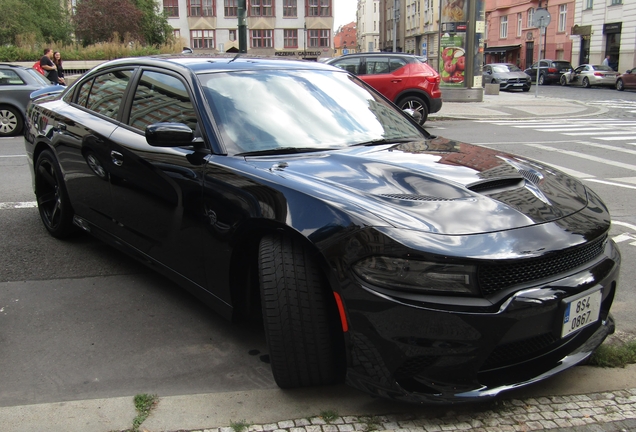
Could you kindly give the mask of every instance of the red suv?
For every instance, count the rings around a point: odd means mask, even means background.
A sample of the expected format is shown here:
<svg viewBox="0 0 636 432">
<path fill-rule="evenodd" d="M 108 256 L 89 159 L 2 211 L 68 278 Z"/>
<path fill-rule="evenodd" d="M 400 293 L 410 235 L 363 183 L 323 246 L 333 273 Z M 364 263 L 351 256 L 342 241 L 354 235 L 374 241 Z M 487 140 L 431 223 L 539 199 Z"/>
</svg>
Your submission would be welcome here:
<svg viewBox="0 0 636 432">
<path fill-rule="evenodd" d="M 441 91 L 439 87 L 440 77 L 439 73 L 426 63 L 426 58 L 402 53 L 357 53 L 336 58 L 325 62 L 344 69 L 355 75 L 374 88 L 402 109 L 410 108 L 421 114 L 421 125 L 425 122 L 429 113 L 438 112 L 442 106 Z"/>
</svg>

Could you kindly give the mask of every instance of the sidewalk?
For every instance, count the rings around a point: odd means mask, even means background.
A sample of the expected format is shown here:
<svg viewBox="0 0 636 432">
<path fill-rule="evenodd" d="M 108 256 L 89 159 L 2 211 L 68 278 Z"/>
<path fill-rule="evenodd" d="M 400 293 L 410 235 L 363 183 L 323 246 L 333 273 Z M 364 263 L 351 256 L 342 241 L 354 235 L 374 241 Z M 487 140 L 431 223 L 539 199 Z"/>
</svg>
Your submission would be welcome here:
<svg viewBox="0 0 636 432">
<path fill-rule="evenodd" d="M 534 86 L 530 92 L 501 92 L 497 95 L 484 95 L 482 102 L 444 102 L 440 111 L 429 115 L 429 120 L 460 119 L 526 119 L 547 117 L 551 118 L 570 117 L 574 116 L 583 117 L 597 115 L 607 112 L 607 108 L 596 106 L 589 106 L 577 101 L 553 98 L 543 95 L 550 88 L 540 87 L 539 96 L 534 95 Z"/>
<path fill-rule="evenodd" d="M 435 432 L 448 431 L 503 432 L 545 430 L 578 432 L 636 430 L 636 365 L 630 365 L 623 369 L 604 369 L 581 365 L 541 383 L 503 395 L 496 400 L 477 404 L 448 406 L 414 406 L 374 398 L 344 385 L 312 389 L 285 390 L 274 389 L 180 396 L 159 396 L 159 402 L 139 430 L 153 432 L 197 431 L 216 432 L 236 432 L 239 424 L 251 425 L 244 431 L 309 432 L 347 432 L 366 431 Z M 132 396 L 125 397 L 0 408 L 0 429 L 7 432 L 94 432 L 121 431 L 130 429 L 136 414 Z"/>
</svg>

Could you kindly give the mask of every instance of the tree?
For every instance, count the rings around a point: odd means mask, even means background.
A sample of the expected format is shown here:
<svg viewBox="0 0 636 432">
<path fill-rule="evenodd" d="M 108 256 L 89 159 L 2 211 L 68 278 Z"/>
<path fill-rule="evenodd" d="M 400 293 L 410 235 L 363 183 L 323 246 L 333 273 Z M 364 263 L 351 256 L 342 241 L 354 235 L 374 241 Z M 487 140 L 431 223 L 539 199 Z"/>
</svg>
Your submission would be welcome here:
<svg viewBox="0 0 636 432">
<path fill-rule="evenodd" d="M 93 43 L 110 41 L 117 33 L 122 43 L 126 34 L 137 40 L 143 40 L 141 25 L 143 14 L 130 0 L 79 0 L 73 20 L 75 27 L 75 33 L 85 46 Z"/>
<path fill-rule="evenodd" d="M 141 30 L 145 43 L 151 45 L 160 45 L 169 41 L 172 37 L 172 28 L 168 23 L 166 14 L 162 12 L 155 0 L 134 0 L 135 4 L 142 14 L 142 18 L 140 24 Z"/>
<path fill-rule="evenodd" d="M 70 42 L 72 29 L 68 11 L 59 0 L 0 0 L 0 10 L 3 16 L 0 22 L 0 45 L 16 45 L 19 39 L 33 39 L 26 35 L 32 35 L 37 42 L 59 42 L 66 43 Z"/>
</svg>

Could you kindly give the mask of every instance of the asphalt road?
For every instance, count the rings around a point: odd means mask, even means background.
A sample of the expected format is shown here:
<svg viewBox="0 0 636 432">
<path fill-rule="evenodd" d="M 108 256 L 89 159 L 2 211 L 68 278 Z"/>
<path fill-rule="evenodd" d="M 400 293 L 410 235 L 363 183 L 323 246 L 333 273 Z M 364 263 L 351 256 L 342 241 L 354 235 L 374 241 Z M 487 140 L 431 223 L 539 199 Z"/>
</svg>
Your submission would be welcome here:
<svg viewBox="0 0 636 432">
<path fill-rule="evenodd" d="M 236 326 L 221 319 L 175 285 L 88 236 L 62 242 L 52 239 L 41 226 L 33 195 L 21 138 L 0 139 L 0 337 L 0 406 L 8 406 L 133 395 L 146 392 L 159 394 L 163 396 L 275 388 L 267 360 L 264 336 L 261 328 Z M 430 124 L 443 135 L 471 142 L 478 142 L 554 164 L 577 174 L 605 199 L 616 221 L 611 235 L 628 237 L 619 243 L 624 257 L 622 286 L 613 310 L 622 331 L 636 331 L 630 307 L 633 303 L 634 255 L 632 242 L 636 244 L 636 219 L 632 196 L 636 191 L 635 175 L 627 165 L 636 166 L 634 140 L 622 142 L 568 136 L 561 132 L 547 132 L 519 125 L 466 121 L 439 121 Z M 636 93 L 602 89 L 576 89 L 547 86 L 540 91 L 550 91 L 552 97 L 565 91 L 566 97 L 610 107 L 603 118 L 635 118 L 629 107 L 636 102 Z M 621 151 L 583 144 L 584 141 L 618 147 Z M 587 154 L 597 159 L 579 157 L 574 154 Z M 625 102 L 616 109 L 617 98 Z M 531 146 L 533 140 L 545 147 Z M 616 163 L 599 162 L 605 158 Z"/>
</svg>

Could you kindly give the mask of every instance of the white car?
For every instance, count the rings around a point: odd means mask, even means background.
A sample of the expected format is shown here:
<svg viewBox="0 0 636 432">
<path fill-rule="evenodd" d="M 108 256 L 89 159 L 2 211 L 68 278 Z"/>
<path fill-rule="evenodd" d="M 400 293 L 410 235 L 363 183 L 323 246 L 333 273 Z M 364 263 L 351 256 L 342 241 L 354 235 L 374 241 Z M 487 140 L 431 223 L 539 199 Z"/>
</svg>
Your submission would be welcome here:
<svg viewBox="0 0 636 432">
<path fill-rule="evenodd" d="M 569 85 L 576 85 L 588 88 L 592 86 L 615 86 L 618 75 L 611 67 L 603 65 L 584 64 L 571 71 L 563 74 L 560 79 L 560 83 L 562 86 Z"/>
</svg>

